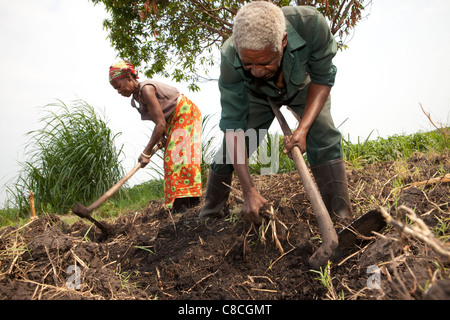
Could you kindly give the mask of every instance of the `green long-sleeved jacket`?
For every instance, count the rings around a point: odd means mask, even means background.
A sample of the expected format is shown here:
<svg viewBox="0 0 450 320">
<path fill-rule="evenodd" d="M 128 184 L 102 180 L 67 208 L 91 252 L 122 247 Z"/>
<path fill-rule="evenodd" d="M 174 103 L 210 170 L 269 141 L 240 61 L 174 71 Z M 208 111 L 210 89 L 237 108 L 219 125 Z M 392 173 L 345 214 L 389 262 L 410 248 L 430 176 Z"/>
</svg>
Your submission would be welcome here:
<svg viewBox="0 0 450 320">
<path fill-rule="evenodd" d="M 277 88 L 273 81 L 267 81 L 252 77 L 250 73 L 244 70 L 235 48 L 233 38 L 228 39 L 224 44 L 221 51 L 221 74 L 219 80 L 219 87 L 221 94 L 221 104 L 222 108 L 220 124 L 221 130 L 234 129 L 247 129 L 247 117 L 249 108 L 254 103 L 267 104 L 267 97 L 271 97 L 276 102 L 299 106 L 304 105 L 306 98 L 306 93 L 299 93 L 303 87 L 308 73 L 313 83 L 333 86 L 337 70 L 332 61 L 337 51 L 337 44 L 324 17 L 314 7 L 304 6 L 282 8 L 286 18 L 287 45 L 284 52 L 281 66 L 286 85 L 284 89 Z"/>
</svg>

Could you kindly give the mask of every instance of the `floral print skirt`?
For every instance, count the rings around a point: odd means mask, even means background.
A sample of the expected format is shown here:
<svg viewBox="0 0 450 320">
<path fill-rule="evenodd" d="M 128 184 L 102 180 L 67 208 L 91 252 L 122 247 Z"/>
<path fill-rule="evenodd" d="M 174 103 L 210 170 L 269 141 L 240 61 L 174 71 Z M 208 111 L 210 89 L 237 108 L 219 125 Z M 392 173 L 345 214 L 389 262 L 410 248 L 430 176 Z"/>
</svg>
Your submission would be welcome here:
<svg viewBox="0 0 450 320">
<path fill-rule="evenodd" d="M 177 106 L 172 114 L 167 121 L 167 128 L 165 133 L 167 138 L 164 155 L 165 204 L 168 208 L 172 208 L 173 203 L 176 198 L 193 197 L 200 197 L 202 192 L 201 177 L 201 113 L 196 105 L 183 95 L 180 95 Z"/>
</svg>

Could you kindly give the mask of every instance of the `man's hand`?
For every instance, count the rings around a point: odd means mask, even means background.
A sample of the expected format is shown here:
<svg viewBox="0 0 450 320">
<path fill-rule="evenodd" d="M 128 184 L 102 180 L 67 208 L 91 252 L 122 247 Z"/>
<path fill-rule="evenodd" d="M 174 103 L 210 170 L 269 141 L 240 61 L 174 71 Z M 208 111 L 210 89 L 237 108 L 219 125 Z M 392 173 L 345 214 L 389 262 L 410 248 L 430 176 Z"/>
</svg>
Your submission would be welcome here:
<svg viewBox="0 0 450 320">
<path fill-rule="evenodd" d="M 302 153 L 306 152 L 306 138 L 309 130 L 313 124 L 318 115 L 321 111 L 330 94 L 331 88 L 330 86 L 311 83 L 308 90 L 307 99 L 305 109 L 298 127 L 290 138 L 285 137 L 284 142 L 285 145 L 284 152 L 289 154 L 291 150 L 295 145 L 299 147 Z"/>
<path fill-rule="evenodd" d="M 293 134 L 291 137 L 285 136 L 284 139 L 284 147 L 285 145 L 283 152 L 286 154 L 290 154 L 291 149 L 295 146 L 299 147 L 301 151 L 302 155 L 306 150 L 306 142 L 307 130 L 302 130 L 302 128 L 298 128 Z"/>
<path fill-rule="evenodd" d="M 269 205 L 269 202 L 263 197 L 260 194 L 254 187 L 245 196 L 244 203 L 241 209 L 244 219 L 257 225 L 261 224 L 261 218 L 259 214 L 259 210 L 260 210 L 264 207 Z"/>
</svg>

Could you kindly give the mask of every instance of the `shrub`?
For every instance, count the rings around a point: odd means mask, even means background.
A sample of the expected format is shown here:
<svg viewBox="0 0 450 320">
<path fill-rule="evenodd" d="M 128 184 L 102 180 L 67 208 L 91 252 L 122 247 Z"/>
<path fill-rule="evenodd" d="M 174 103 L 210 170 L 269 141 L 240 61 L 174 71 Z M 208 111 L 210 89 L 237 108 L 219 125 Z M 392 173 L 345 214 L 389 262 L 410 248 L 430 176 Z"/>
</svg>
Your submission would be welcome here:
<svg viewBox="0 0 450 320">
<path fill-rule="evenodd" d="M 122 152 L 122 147 L 117 149 L 114 142 L 118 134 L 114 135 L 108 127 L 103 117 L 99 116 L 89 104 L 80 100 L 74 101 L 70 107 L 58 100 L 58 102 L 44 106 L 45 116 L 39 120 L 43 128 L 27 133 L 29 140 L 25 147 L 25 153 L 30 157 L 24 162 L 20 163 L 21 170 L 16 181 L 7 191 L 13 195 L 13 200 L 23 215 L 27 212 L 29 206 L 27 197 L 30 189 L 34 191 L 36 202 L 36 209 L 61 213 L 66 213 L 76 202 L 90 203 L 101 195 L 113 185 L 124 174 L 119 158 Z M 56 108 L 56 112 L 51 110 Z"/>
</svg>

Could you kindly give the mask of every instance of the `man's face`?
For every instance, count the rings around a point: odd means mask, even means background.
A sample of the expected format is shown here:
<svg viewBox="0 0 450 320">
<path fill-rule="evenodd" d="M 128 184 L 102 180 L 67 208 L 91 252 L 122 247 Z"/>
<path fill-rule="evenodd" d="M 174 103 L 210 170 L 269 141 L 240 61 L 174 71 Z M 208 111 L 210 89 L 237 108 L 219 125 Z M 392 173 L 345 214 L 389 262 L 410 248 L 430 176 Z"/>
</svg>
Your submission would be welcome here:
<svg viewBox="0 0 450 320">
<path fill-rule="evenodd" d="M 282 49 L 284 49 L 280 52 L 275 52 L 269 47 L 267 47 L 262 50 L 256 50 L 242 49 L 238 51 L 238 54 L 242 63 L 244 70 L 249 71 L 254 77 L 259 78 L 266 80 L 270 79 L 276 74 L 280 67 L 283 55 L 283 51 L 286 46 L 287 42 L 287 36 L 283 37 Z"/>
</svg>

